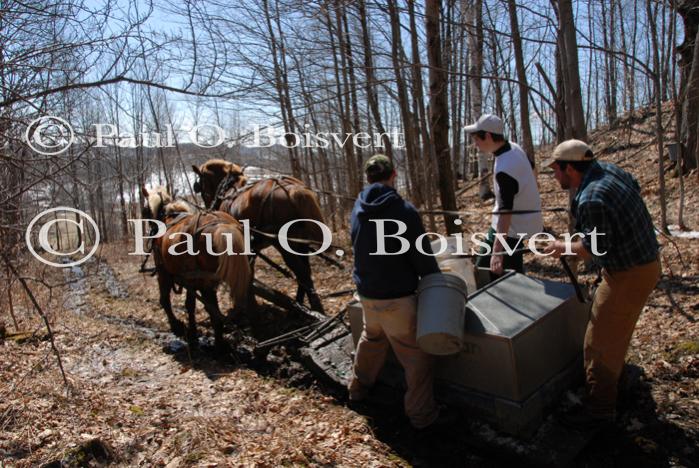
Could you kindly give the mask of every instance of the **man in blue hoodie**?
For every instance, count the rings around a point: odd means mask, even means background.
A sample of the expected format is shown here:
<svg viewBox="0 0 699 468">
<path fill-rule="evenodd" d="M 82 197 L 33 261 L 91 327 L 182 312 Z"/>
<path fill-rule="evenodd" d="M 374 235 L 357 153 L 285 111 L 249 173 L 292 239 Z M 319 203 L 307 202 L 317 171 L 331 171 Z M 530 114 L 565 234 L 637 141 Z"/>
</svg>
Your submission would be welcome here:
<svg viewBox="0 0 699 468">
<path fill-rule="evenodd" d="M 416 247 L 416 239 L 425 232 L 420 216 L 414 206 L 400 197 L 395 188 L 396 172 L 388 156 L 378 154 L 371 157 L 365 164 L 365 171 L 369 184 L 363 189 L 355 203 L 351 218 L 351 233 L 354 255 L 354 278 L 363 308 L 364 327 L 356 349 L 353 376 L 348 387 L 350 402 L 363 400 L 381 372 L 390 345 L 404 369 L 407 386 L 404 402 L 406 414 L 414 428 L 421 429 L 431 425 L 438 419 L 439 412 L 433 396 L 433 377 L 431 357 L 419 348 L 416 341 L 417 304 L 415 293 L 420 277 L 440 271 L 425 235 L 422 240 L 422 254 Z"/>
</svg>

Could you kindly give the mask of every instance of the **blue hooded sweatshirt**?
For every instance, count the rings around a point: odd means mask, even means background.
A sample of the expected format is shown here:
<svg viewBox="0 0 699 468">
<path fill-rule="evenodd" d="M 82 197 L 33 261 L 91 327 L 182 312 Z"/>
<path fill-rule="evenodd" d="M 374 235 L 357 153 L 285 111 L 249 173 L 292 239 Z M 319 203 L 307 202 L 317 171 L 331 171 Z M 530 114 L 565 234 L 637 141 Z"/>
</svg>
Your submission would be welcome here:
<svg viewBox="0 0 699 468">
<path fill-rule="evenodd" d="M 425 232 L 420 216 L 413 205 L 403 200 L 393 187 L 379 183 L 375 183 L 365 187 L 356 201 L 351 216 L 351 236 L 354 254 L 354 266 L 353 277 L 360 295 L 372 299 L 391 299 L 407 296 L 415 293 L 420 277 L 440 271 L 434 256 L 422 254 L 415 247 L 416 238 Z M 402 221 L 408 229 L 399 236 L 406 240 L 410 246 L 406 252 L 398 255 L 369 255 L 373 252 L 377 252 L 377 223 L 371 221 L 380 219 Z M 385 251 L 391 253 L 400 251 L 402 246 L 399 239 L 387 236 L 400 232 L 398 224 L 391 221 L 384 221 Z M 430 243 L 426 235 L 422 241 L 423 251 L 432 254 Z"/>
</svg>

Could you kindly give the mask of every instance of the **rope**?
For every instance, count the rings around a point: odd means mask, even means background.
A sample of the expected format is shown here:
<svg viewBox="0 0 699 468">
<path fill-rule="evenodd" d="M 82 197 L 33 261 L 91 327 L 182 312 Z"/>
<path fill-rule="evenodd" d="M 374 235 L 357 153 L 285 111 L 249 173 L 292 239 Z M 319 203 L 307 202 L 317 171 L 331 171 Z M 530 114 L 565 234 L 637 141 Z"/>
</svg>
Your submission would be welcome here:
<svg viewBox="0 0 699 468">
<path fill-rule="evenodd" d="M 442 214 L 463 216 L 474 215 L 501 215 L 512 214 L 516 215 L 523 214 L 529 214 L 545 212 L 552 212 L 556 213 L 569 211 L 565 208 L 559 207 L 553 208 L 543 208 L 539 210 L 501 210 L 489 212 L 460 211 L 438 210 L 423 210 L 417 211 L 421 214 L 433 214 L 437 215 Z"/>
<path fill-rule="evenodd" d="M 334 192 L 323 190 L 312 188 L 309 187 L 309 189 L 317 193 L 328 195 L 332 196 L 336 198 L 354 201 L 356 200 L 356 197 L 352 197 L 345 195 L 339 194 Z"/>
<path fill-rule="evenodd" d="M 323 243 L 322 241 L 318 241 L 307 239 L 303 239 L 287 237 L 286 238 L 289 242 L 312 245 L 322 245 Z M 259 230 L 250 226 L 250 230 L 256 234 L 269 238 L 278 240 L 279 236 L 274 234 Z M 342 249 L 342 247 L 331 243 L 329 247 L 332 247 L 338 249 Z"/>
<path fill-rule="evenodd" d="M 480 254 L 482 253 L 474 254 L 458 254 L 454 253 L 450 254 L 450 257 L 457 258 L 470 258 L 486 256 L 506 256 L 513 255 L 519 253 L 534 253 L 528 248 L 520 248 L 514 250 L 510 253 L 506 251 L 498 252 L 499 253 L 492 252 L 488 254 Z"/>
<path fill-rule="evenodd" d="M 437 210 L 418 210 L 418 213 L 425 215 L 439 215 L 441 214 L 463 216 L 474 215 L 481 215 L 520 214 L 530 214 L 544 212 L 563 213 L 568 212 L 568 208 L 558 207 L 552 208 L 543 208 L 539 210 L 503 210 L 487 212 L 463 211 Z M 314 192 L 333 196 L 337 198 L 345 199 L 355 201 L 357 197 L 349 197 L 338 193 L 309 187 Z M 457 197 L 459 194 L 460 189 L 457 193 Z"/>
</svg>

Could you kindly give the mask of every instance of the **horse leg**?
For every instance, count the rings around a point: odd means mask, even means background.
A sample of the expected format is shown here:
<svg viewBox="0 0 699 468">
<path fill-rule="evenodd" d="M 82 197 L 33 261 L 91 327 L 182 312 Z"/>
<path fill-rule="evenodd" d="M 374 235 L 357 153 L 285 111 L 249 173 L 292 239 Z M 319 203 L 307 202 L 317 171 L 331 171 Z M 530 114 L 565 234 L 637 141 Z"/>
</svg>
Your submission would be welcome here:
<svg viewBox="0 0 699 468">
<path fill-rule="evenodd" d="M 231 322 L 236 322 L 242 317 L 248 317 L 256 311 L 257 305 L 253 289 L 255 270 L 254 268 L 255 264 L 256 256 L 249 256 L 249 261 L 251 273 L 246 296 L 244 300 L 238 301 L 233 309 L 229 310 L 226 318 Z"/>
<path fill-rule="evenodd" d="M 245 313 L 249 314 L 253 314 L 257 309 L 257 304 L 256 299 L 253 288 L 255 273 L 255 266 L 256 256 L 252 255 L 249 260 L 251 273 L 244 307 Z"/>
<path fill-rule="evenodd" d="M 324 314 L 324 308 L 321 300 L 315 289 L 311 274 L 310 261 L 309 257 L 303 257 L 301 261 L 305 264 L 304 268 L 308 271 L 307 284 L 307 292 L 311 309 Z"/>
<path fill-rule="evenodd" d="M 186 297 L 185 304 L 188 316 L 188 321 L 187 340 L 191 347 L 195 347 L 197 344 L 197 328 L 195 312 L 196 308 L 196 290 L 188 288 L 186 291 Z"/>
<path fill-rule="evenodd" d="M 218 302 L 216 292 L 214 289 L 201 290 L 205 308 L 209 314 L 212 325 L 214 329 L 214 334 L 215 340 L 214 345 L 216 352 L 225 352 L 228 348 L 223 335 L 224 328 L 223 327 L 223 318 L 220 310 L 218 306 Z"/>
<path fill-rule="evenodd" d="M 275 248 L 279 251 L 286 265 L 292 272 L 296 278 L 297 284 L 297 291 L 295 299 L 299 304 L 303 305 L 306 290 L 303 286 L 304 282 L 303 277 L 311 275 L 304 275 L 302 270 L 304 269 L 301 261 L 304 257 L 289 252 L 279 245 L 275 243 Z M 298 244 L 291 244 L 292 249 L 298 252 L 303 251 L 303 246 L 299 246 Z"/>
<path fill-rule="evenodd" d="M 312 310 L 324 313 L 324 309 L 321 301 L 315 290 L 311 274 L 310 261 L 309 256 L 298 255 L 288 252 L 284 248 L 279 248 L 280 252 L 286 264 L 296 276 L 298 284 L 296 301 L 302 305 L 305 294 L 308 294 L 309 303 Z M 292 248 L 298 252 L 308 251 L 307 246 L 292 245 Z"/>
<path fill-rule="evenodd" d="M 299 304 L 303 305 L 306 293 L 306 290 L 302 285 L 299 278 L 298 280 L 296 297 L 295 299 Z"/>
<path fill-rule="evenodd" d="M 158 274 L 158 280 L 160 296 L 160 304 L 167 316 L 172 333 L 179 337 L 184 337 L 186 332 L 184 324 L 179 320 L 177 319 L 172 310 L 170 295 L 173 286 L 173 282 L 170 276 L 164 273 Z"/>
</svg>

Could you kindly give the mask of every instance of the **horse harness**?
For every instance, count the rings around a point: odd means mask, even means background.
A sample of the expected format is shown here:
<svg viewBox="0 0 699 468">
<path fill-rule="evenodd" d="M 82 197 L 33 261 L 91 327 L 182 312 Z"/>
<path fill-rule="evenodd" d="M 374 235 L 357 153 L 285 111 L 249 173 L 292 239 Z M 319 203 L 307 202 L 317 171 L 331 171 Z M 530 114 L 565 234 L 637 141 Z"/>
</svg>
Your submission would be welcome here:
<svg viewBox="0 0 699 468">
<path fill-rule="evenodd" d="M 209 209 L 213 210 L 220 205 L 219 201 L 221 202 L 229 197 L 226 193 L 230 191 L 230 189 L 234 189 L 234 193 L 238 192 L 238 189 L 233 186 L 237 181 L 241 174 L 232 173 L 228 173 L 219 183 L 214 194 L 214 197 L 211 202 Z"/>
<path fill-rule="evenodd" d="M 230 187 L 231 173 L 219 183 L 216 191 L 216 195 L 211 205 L 220 207 L 224 200 L 228 200 L 232 201 L 239 197 L 241 194 L 250 190 L 260 181 L 253 182 L 241 188 Z M 265 196 L 257 212 L 256 218 L 258 221 L 262 218 L 262 214 L 269 201 L 271 203 L 272 196 L 277 189 L 282 189 L 288 198 L 291 199 L 291 196 L 285 182 L 293 183 L 294 179 L 285 176 L 266 179 L 273 182 L 272 188 Z M 272 213 L 274 213 L 274 206 L 270 205 Z M 222 190 L 226 193 L 221 197 Z M 252 227 L 258 229 L 257 225 Z"/>
<path fill-rule="evenodd" d="M 172 212 L 166 215 L 163 207 L 161 203 L 156 220 L 161 220 L 174 215 L 174 219 L 170 220 L 166 225 L 166 231 L 176 225 L 189 216 L 194 216 L 194 219 L 188 223 L 183 231 L 185 233 L 191 233 L 193 241 L 195 244 L 205 229 L 227 223 L 228 221 L 217 218 L 205 223 L 200 224 L 202 214 L 209 214 L 212 210 L 199 211 L 194 214 L 187 211 Z M 170 274 L 179 290 L 173 289 L 178 295 L 181 291 L 181 288 L 186 287 L 186 283 L 188 279 L 200 279 L 217 280 L 215 274 L 207 272 L 195 272 L 187 276 L 176 275 Z M 163 268 L 163 262 L 159 249 L 153 250 L 153 246 L 154 236 L 157 231 L 157 225 L 154 224 L 149 233 L 150 237 L 146 247 L 148 253 L 153 255 L 155 267 L 152 272 L 151 276 L 158 274 Z M 142 272 L 147 261 L 148 257 L 146 257 L 141 267 Z"/>
</svg>

